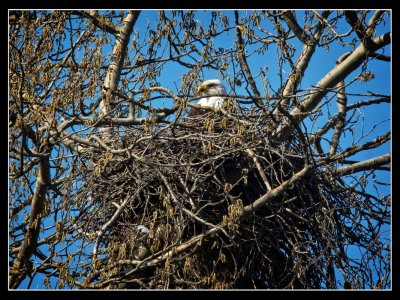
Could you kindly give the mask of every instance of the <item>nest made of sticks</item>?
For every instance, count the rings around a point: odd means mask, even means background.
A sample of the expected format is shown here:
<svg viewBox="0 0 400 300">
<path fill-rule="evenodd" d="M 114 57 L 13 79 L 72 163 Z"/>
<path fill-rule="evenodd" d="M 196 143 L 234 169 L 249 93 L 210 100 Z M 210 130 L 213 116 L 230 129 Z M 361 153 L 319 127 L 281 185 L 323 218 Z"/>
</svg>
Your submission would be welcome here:
<svg viewBox="0 0 400 300">
<path fill-rule="evenodd" d="M 273 142 L 264 121 L 260 120 L 256 125 L 247 126 L 237 121 L 225 122 L 219 114 L 211 114 L 174 126 L 159 126 L 146 133 L 142 127 L 134 127 L 113 141 L 113 149 L 129 148 L 129 152 L 116 155 L 105 151 L 99 154 L 97 150 L 88 154 L 91 162 L 87 170 L 87 181 L 82 190 L 91 203 L 92 212 L 80 218 L 80 227 L 96 231 L 113 218 L 118 208 L 124 208 L 102 237 L 101 245 L 106 256 L 105 265 L 123 261 L 116 271 L 126 283 L 121 285 L 117 281 L 113 287 L 148 288 L 308 288 L 311 281 L 316 289 L 330 276 L 325 270 L 330 266 L 329 257 L 330 249 L 337 247 L 333 244 L 336 219 L 333 208 L 338 209 L 346 191 L 329 178 L 329 174 L 315 170 L 257 212 L 243 216 L 241 210 L 269 191 L 265 179 L 273 190 L 304 167 L 304 154 L 296 136 L 283 143 Z M 205 236 L 195 245 L 180 253 L 145 268 L 129 265 L 129 261 L 153 261 L 172 249 L 222 224 L 226 227 L 216 235 Z"/>
</svg>

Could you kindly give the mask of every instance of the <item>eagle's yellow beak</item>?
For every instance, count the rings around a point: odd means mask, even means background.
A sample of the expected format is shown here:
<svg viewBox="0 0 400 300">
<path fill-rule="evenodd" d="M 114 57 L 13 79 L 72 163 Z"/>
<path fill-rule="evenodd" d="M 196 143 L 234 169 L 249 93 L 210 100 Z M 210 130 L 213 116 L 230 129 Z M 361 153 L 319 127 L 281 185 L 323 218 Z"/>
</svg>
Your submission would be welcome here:
<svg viewBox="0 0 400 300">
<path fill-rule="evenodd" d="M 199 94 L 204 91 L 206 90 L 206 89 L 205 85 L 201 84 L 198 88 L 197 90 L 197 94 Z"/>
</svg>

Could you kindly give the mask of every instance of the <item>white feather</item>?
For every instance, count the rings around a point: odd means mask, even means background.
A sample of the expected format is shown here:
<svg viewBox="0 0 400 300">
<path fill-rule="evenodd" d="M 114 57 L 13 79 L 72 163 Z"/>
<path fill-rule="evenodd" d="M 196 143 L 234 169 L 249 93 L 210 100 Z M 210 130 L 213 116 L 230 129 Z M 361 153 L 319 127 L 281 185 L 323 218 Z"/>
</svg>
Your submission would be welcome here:
<svg viewBox="0 0 400 300">
<path fill-rule="evenodd" d="M 150 231 L 147 227 L 142 225 L 138 225 L 136 228 L 138 232 L 145 233 L 143 234 L 148 234 Z"/>
<path fill-rule="evenodd" d="M 221 97 L 209 97 L 207 98 L 201 98 L 198 102 L 197 104 L 205 107 L 209 107 L 214 109 L 218 109 L 222 107 L 224 99 Z"/>
<path fill-rule="evenodd" d="M 202 94 L 204 96 L 208 96 L 210 97 L 205 97 L 200 99 L 197 103 L 197 104 L 202 106 L 205 107 L 209 107 L 214 109 L 218 109 L 222 107 L 224 100 L 225 99 L 217 95 L 222 95 L 226 94 L 226 90 L 219 79 L 214 79 L 212 80 L 208 80 L 204 81 L 201 85 L 203 91 Z"/>
</svg>

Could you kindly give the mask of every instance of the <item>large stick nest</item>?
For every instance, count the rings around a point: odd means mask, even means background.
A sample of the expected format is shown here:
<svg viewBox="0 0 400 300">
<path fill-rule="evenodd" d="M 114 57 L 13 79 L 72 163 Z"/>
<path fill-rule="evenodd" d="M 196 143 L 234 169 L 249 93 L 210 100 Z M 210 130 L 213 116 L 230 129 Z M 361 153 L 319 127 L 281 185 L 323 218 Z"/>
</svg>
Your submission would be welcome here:
<svg viewBox="0 0 400 300">
<path fill-rule="evenodd" d="M 265 120 L 259 119 L 256 126 L 251 126 L 210 113 L 186 122 L 149 128 L 135 127 L 114 138 L 112 149 L 130 149 L 119 154 L 95 151 L 89 153 L 90 163 L 86 171 L 87 182 L 81 190 L 90 204 L 91 212 L 79 218 L 80 227 L 88 231 L 97 231 L 110 222 L 101 238 L 99 245 L 105 255 L 103 266 L 117 266 L 113 272 L 126 283 L 115 282 L 113 288 L 296 288 L 319 287 L 333 278 L 331 251 L 340 247 L 335 240 L 337 218 L 334 212 L 347 207 L 343 200 L 349 196 L 326 173 L 315 170 L 254 213 L 243 215 L 241 210 L 272 189 L 276 188 L 304 167 L 304 155 L 299 138 L 294 135 L 287 142 L 277 143 L 272 140 Z M 202 235 L 202 239 L 181 251 L 173 251 L 165 258 L 164 254 Z M 210 230 L 223 225 L 223 229 L 214 234 L 208 234 Z M 102 279 L 112 277 L 104 273 Z M 115 218 L 118 208 L 122 212 Z"/>
</svg>

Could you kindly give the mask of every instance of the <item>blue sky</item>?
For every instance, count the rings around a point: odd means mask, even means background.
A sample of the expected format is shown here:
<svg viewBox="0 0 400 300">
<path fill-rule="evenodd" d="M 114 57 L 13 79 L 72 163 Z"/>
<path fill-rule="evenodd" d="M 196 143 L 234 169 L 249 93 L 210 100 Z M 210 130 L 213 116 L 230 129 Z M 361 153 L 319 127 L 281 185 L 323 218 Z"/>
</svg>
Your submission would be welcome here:
<svg viewBox="0 0 400 300">
<path fill-rule="evenodd" d="M 300 89 L 310 89 L 325 75 L 334 68 L 336 59 L 346 52 L 352 50 L 333 43 L 329 50 L 318 47 L 305 74 Z M 387 132 L 391 127 L 391 104 L 382 104 L 378 106 L 368 106 L 360 109 L 356 112 L 360 117 L 360 121 L 357 127 L 364 126 L 364 131 L 373 130 L 369 136 L 359 141 L 361 144 Z M 367 70 L 372 71 L 375 76 L 374 80 L 363 82 L 357 81 L 347 89 L 347 93 L 360 94 L 365 94 L 369 91 L 387 95 L 391 94 L 391 74 L 390 63 L 375 60 L 369 63 Z M 278 53 L 274 43 L 261 55 L 253 55 L 247 60 L 254 76 L 262 69 L 268 67 L 267 77 L 275 91 L 280 87 L 279 73 L 280 69 L 277 63 Z M 188 72 L 187 68 L 171 62 L 166 64 L 157 80 L 161 85 L 168 88 L 177 93 L 182 81 L 182 76 Z M 139 29 L 142 36 L 145 32 L 146 25 L 154 26 L 158 15 L 158 10 L 147 10 L 142 12 L 134 28 Z M 215 46 L 229 49 L 235 47 L 235 29 L 219 36 L 215 40 Z M 390 152 L 390 143 L 386 143 L 373 151 L 364 151 L 351 158 L 362 160 Z M 210 24 L 210 11 L 200 11 L 195 18 L 206 27 Z M 218 71 L 205 69 L 199 75 L 200 79 L 209 79 L 218 78 Z M 391 30 L 390 20 L 386 16 L 387 24 L 380 24 L 377 29 L 377 35 L 382 34 Z M 295 37 L 288 42 L 293 43 L 296 50 L 294 60 L 298 57 L 302 47 Z M 348 96 L 348 104 L 356 103 L 357 101 L 368 100 L 372 97 Z M 336 31 L 341 32 L 349 31 L 349 25 L 342 18 Z M 386 182 L 390 182 L 390 173 L 378 171 L 378 180 Z M 157 108 L 166 105 L 171 106 L 171 101 L 165 99 L 155 101 L 152 105 Z M 222 11 L 229 19 L 229 26 L 234 26 L 234 11 Z M 41 276 L 37 276 L 33 282 L 31 288 L 42 288 Z M 351 146 L 353 139 L 348 135 L 342 139 L 343 147 Z M 236 94 L 247 95 L 247 91 L 243 87 L 236 87 Z M 283 72 L 284 79 L 290 72 L 290 65 L 283 65 Z M 261 76 L 255 79 L 259 90 L 263 93 Z M 334 98 L 329 106 L 332 114 L 336 113 L 336 106 Z M 381 186 L 380 192 L 386 194 L 390 193 L 390 186 Z M 304 123 L 308 130 L 317 130 L 306 119 Z M 330 117 L 326 114 L 318 120 L 320 126 Z M 298 20 L 302 26 L 303 11 L 297 11 Z M 348 76 L 346 80 L 352 80 L 360 70 L 358 69 Z M 384 48 L 384 55 L 390 55 L 391 45 Z M 113 47 L 104 45 L 103 52 L 108 53 Z M 231 64 L 226 72 L 233 76 L 233 65 Z M 273 27 L 270 23 L 263 22 L 267 29 L 272 31 Z M 249 12 L 240 11 L 239 17 Z M 360 137 L 360 132 L 356 132 L 356 140 Z M 20 286 L 25 289 L 27 281 Z M 227 86 L 228 93 L 232 93 L 231 89 Z M 329 143 L 325 142 L 322 146 L 327 147 Z M 252 51 L 254 47 L 249 47 L 247 51 Z M 327 138 L 329 139 L 332 133 L 328 133 Z M 145 54 L 146 47 L 142 50 Z M 46 222 L 52 222 L 49 218 Z M 347 39 L 355 37 L 353 35 Z M 378 126 L 374 127 L 379 122 Z"/>
<path fill-rule="evenodd" d="M 336 60 L 345 53 L 353 49 L 343 47 L 333 42 L 328 49 L 317 48 L 301 83 L 299 89 L 310 89 L 331 70 L 335 67 Z M 391 87 L 391 74 L 390 63 L 378 60 L 373 60 L 368 64 L 367 71 L 373 71 L 375 79 L 365 82 L 356 81 L 346 89 L 349 94 L 366 94 L 370 91 L 379 94 L 390 95 Z M 381 122 L 366 139 L 359 140 L 363 142 L 372 139 L 387 132 L 390 127 L 391 109 L 390 103 L 372 106 L 367 106 L 359 109 L 357 113 L 363 116 L 358 127 L 364 126 L 364 131 L 367 132 L 372 129 L 375 124 Z M 273 43 L 263 55 L 254 55 L 248 58 L 249 66 L 255 76 L 261 68 L 268 67 L 267 77 L 271 84 L 273 89 L 278 90 L 280 86 L 279 73 L 279 66 L 277 62 L 278 52 Z M 170 88 L 173 92 L 178 92 L 174 86 L 180 87 L 182 76 L 188 69 L 174 63 L 169 63 L 165 67 L 157 80 L 164 86 Z M 235 48 L 235 29 L 216 38 L 215 45 L 225 48 Z M 144 28 L 147 23 L 152 24 L 159 11 L 148 10 L 141 13 L 137 23 L 137 28 Z M 389 152 L 391 143 L 386 143 L 374 151 L 365 151 L 354 156 L 361 160 Z M 207 29 L 210 22 L 210 11 L 199 11 L 196 17 Z M 386 17 L 386 24 L 380 23 L 376 29 L 377 36 L 391 30 L 390 20 Z M 342 18 L 337 29 L 338 33 L 347 32 L 351 26 Z M 301 43 L 295 38 L 289 41 L 297 49 L 293 59 L 297 58 L 302 49 Z M 218 78 L 218 71 L 205 69 L 203 79 Z M 361 101 L 370 99 L 372 97 L 348 96 L 348 105 Z M 229 19 L 229 25 L 233 26 L 234 14 L 233 10 L 222 11 Z M 345 82 L 347 83 L 360 73 L 360 67 L 348 76 Z M 335 98 L 330 101 L 330 109 L 333 114 L 337 112 Z M 304 11 L 299 9 L 296 13 L 301 27 Z M 328 114 L 324 114 L 319 120 L 317 126 L 329 120 Z M 246 91 L 243 87 L 236 87 L 236 94 L 247 95 Z M 290 74 L 290 66 L 286 64 L 283 68 L 283 76 Z M 258 89 L 262 92 L 262 81 L 260 77 L 255 79 Z M 384 48 L 384 55 L 390 55 L 391 44 Z M 352 139 L 343 138 L 343 145 L 351 145 Z M 250 11 L 240 11 L 239 18 L 243 15 L 248 15 Z M 272 25 L 264 21 L 267 30 L 272 30 Z M 154 103 L 154 107 L 165 105 L 169 102 Z M 343 38 L 345 42 L 349 42 L 355 35 Z M 232 64 L 227 72 L 232 74 Z M 227 86 L 228 93 L 232 93 L 231 89 Z M 332 133 L 328 133 L 326 137 L 330 137 Z M 249 52 L 255 47 L 249 47 Z M 323 142 L 323 147 L 329 145 Z M 382 49 L 377 52 L 382 54 Z"/>
</svg>

